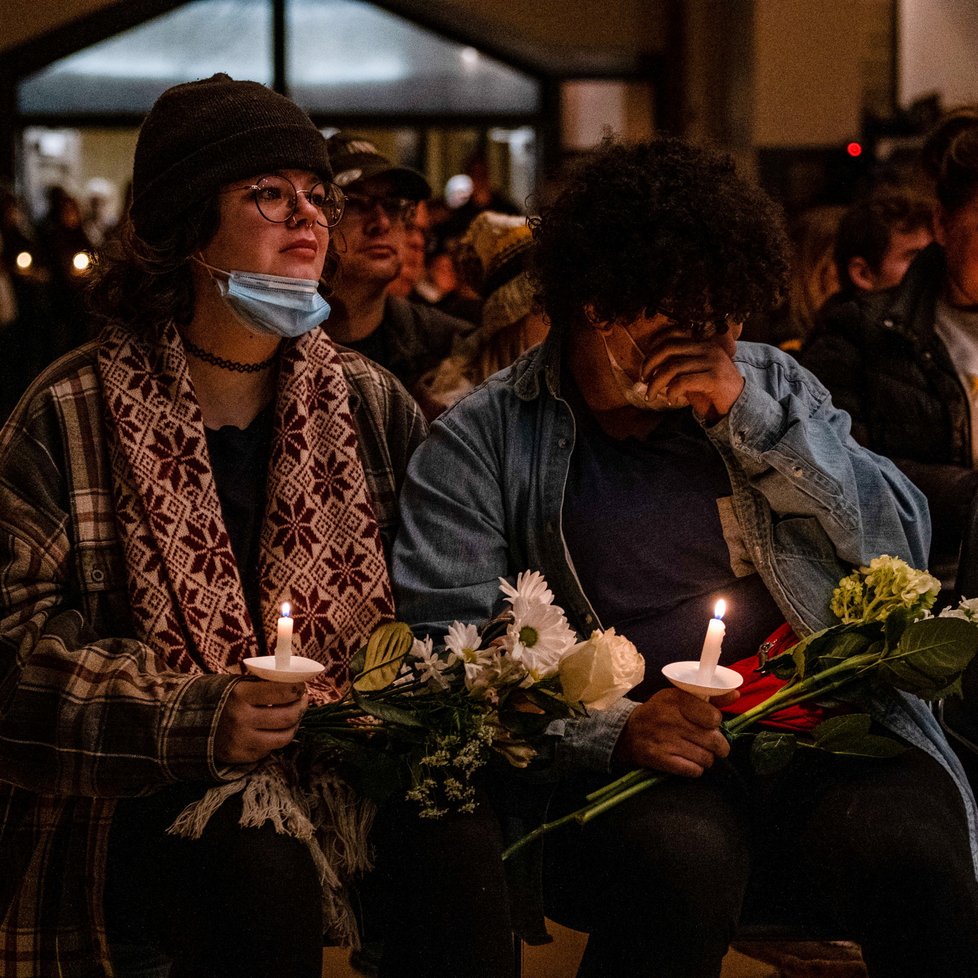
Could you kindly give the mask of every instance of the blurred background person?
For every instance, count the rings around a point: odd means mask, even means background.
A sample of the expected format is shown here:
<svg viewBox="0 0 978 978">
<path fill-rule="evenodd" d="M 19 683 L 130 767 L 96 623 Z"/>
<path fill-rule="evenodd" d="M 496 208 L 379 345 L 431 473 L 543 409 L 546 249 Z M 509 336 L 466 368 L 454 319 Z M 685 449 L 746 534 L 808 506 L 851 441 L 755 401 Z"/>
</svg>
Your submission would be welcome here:
<svg viewBox="0 0 978 978">
<path fill-rule="evenodd" d="M 88 181 L 85 187 L 84 201 L 85 205 L 82 225 L 88 239 L 96 249 L 100 248 L 115 229 L 119 219 L 119 206 L 117 189 L 111 181 L 101 177 L 95 177 Z"/>
<path fill-rule="evenodd" d="M 546 321 L 534 298 L 534 288 L 528 271 L 533 247 L 532 234 L 525 218 L 488 211 L 478 215 L 460 242 L 458 253 L 459 271 L 473 292 L 481 297 L 480 327 L 461 342 L 455 354 L 444 361 L 425 380 L 427 397 L 446 408 L 488 377 L 513 363 L 519 355 L 544 339 L 548 330 Z"/>
<path fill-rule="evenodd" d="M 486 211 L 515 215 L 522 214 L 520 207 L 492 183 L 488 161 L 484 153 L 478 152 L 471 155 L 466 162 L 462 173 L 451 178 L 446 186 L 445 200 L 450 212 L 438 229 L 441 240 L 449 245 L 462 237 L 476 216 Z"/>
<path fill-rule="evenodd" d="M 94 269 L 95 248 L 83 226 L 83 213 L 77 197 L 60 185 L 52 185 L 47 190 L 48 209 L 39 226 L 41 244 L 49 259 L 51 271 L 51 299 L 57 326 L 48 332 L 52 360 L 94 336 L 94 328 L 90 323 L 84 295 Z"/>
<path fill-rule="evenodd" d="M 10 187 L 0 187 L 0 274 L 4 275 L 12 293 L 4 316 L 5 324 L 0 332 L 0 424 L 6 418 L 35 375 L 52 360 L 65 351 L 67 342 L 63 308 L 54 306 L 51 270 L 37 231 L 21 198 Z"/>
<path fill-rule="evenodd" d="M 448 315 L 424 303 L 410 301 L 390 292 L 400 274 L 406 245 L 418 204 L 429 197 L 432 189 L 420 172 L 392 163 L 368 141 L 338 132 L 327 141 L 336 181 L 346 196 L 346 207 L 330 247 L 339 266 L 330 300 L 333 312 L 323 327 L 334 341 L 352 349 L 390 370 L 427 409 L 417 385 L 421 377 L 452 352 L 456 339 L 472 330 L 472 324 Z"/>
<path fill-rule="evenodd" d="M 927 495 L 933 527 L 930 568 L 948 590 L 953 586 L 962 536 L 978 483 L 978 440 L 974 435 L 978 412 L 978 106 L 970 106 L 948 113 L 931 132 L 922 149 L 921 164 L 933 182 L 937 201 L 934 226 L 936 242 L 920 252 L 899 284 L 881 292 L 862 291 L 831 309 L 799 358 L 830 390 L 834 403 L 852 415 L 854 437 L 872 450 L 891 458 Z"/>
<path fill-rule="evenodd" d="M 879 291 L 899 284 L 913 260 L 933 239 L 933 202 L 910 187 L 892 186 L 881 188 L 854 202 L 843 214 L 836 234 L 834 258 L 840 288 L 834 299 L 848 300 L 858 291 Z"/>
<path fill-rule="evenodd" d="M 786 300 L 779 309 L 768 317 L 760 317 L 752 323 L 745 324 L 744 338 L 752 341 L 765 342 L 790 352 L 797 352 L 814 328 L 818 312 L 826 301 L 839 290 L 840 284 L 834 259 L 834 253 L 837 230 L 845 208 L 839 205 L 819 205 L 802 210 L 788 225 L 790 249 L 789 288 Z"/>
</svg>

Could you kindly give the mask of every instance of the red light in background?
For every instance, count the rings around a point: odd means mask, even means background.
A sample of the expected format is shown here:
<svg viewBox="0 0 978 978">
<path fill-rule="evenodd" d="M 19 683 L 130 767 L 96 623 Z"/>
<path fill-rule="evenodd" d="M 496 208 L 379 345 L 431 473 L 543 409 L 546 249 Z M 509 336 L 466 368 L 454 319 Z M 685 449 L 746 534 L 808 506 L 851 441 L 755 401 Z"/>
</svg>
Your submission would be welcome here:
<svg viewBox="0 0 978 978">
<path fill-rule="evenodd" d="M 849 156 L 853 158 L 859 157 L 863 153 L 863 148 L 859 142 L 854 141 L 847 144 L 846 150 Z"/>
</svg>

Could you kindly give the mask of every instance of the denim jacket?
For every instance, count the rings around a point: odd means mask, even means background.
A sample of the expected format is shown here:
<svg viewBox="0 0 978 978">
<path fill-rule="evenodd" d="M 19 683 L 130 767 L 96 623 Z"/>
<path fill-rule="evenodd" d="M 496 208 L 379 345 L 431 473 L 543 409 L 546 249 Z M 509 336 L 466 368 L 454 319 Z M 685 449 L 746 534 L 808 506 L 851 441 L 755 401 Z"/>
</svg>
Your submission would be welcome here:
<svg viewBox="0 0 978 978">
<path fill-rule="evenodd" d="M 561 532 L 562 499 L 575 439 L 575 417 L 560 393 L 561 357 L 559 338 L 555 335 L 471 392 L 433 424 L 428 439 L 413 456 L 401 500 L 401 524 L 394 547 L 393 578 L 400 615 L 423 633 L 442 634 L 453 620 L 482 621 L 500 610 L 499 576 L 511 579 L 525 568 L 542 571 L 572 626 L 583 636 L 602 626 L 583 592 Z M 834 407 L 826 389 L 787 354 L 764 344 L 741 343 L 733 359 L 746 380 L 743 391 L 726 418 L 704 429 L 726 463 L 743 546 L 738 558 L 752 563 L 792 628 L 801 636 L 836 622 L 829 609 L 832 591 L 842 576 L 881 553 L 900 557 L 917 567 L 927 566 L 929 519 L 925 497 L 889 461 L 860 446 L 850 435 L 850 416 Z M 978 847 L 975 804 L 962 769 L 928 707 L 915 696 L 886 695 L 873 705 L 873 713 L 894 732 L 938 759 L 958 784 L 968 811 L 973 853 Z M 556 767 L 608 771 L 615 742 L 635 702 L 625 700 L 581 720 L 557 723 Z"/>
</svg>

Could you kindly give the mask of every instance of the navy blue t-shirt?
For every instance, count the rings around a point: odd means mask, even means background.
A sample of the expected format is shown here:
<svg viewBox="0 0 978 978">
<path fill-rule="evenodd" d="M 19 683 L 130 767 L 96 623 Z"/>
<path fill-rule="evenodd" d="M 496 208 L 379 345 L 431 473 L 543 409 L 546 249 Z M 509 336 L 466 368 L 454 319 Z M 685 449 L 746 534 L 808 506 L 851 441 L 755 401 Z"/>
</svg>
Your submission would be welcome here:
<svg viewBox="0 0 978 978">
<path fill-rule="evenodd" d="M 721 521 L 720 508 L 728 505 L 732 490 L 723 460 L 689 410 L 664 413 L 660 424 L 647 439 L 615 439 L 607 435 L 584 407 L 574 409 L 578 430 L 563 505 L 563 533 L 582 587 L 604 627 L 613 627 L 633 641 L 647 661 L 645 681 L 631 694 L 640 699 L 668 684 L 661 675 L 661 666 L 671 661 L 698 659 L 710 617 L 719 598 L 728 602 L 721 662 L 726 664 L 756 653 L 759 644 L 785 620 L 758 575 L 738 557 L 735 520 Z M 723 534 L 725 521 L 734 549 Z"/>
</svg>

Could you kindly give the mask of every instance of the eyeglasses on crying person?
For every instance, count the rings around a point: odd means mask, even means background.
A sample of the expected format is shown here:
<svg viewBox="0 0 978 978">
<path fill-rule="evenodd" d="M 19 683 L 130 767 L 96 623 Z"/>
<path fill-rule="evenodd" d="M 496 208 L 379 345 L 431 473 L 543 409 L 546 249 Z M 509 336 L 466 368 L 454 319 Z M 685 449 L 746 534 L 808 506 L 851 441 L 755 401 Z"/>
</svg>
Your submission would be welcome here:
<svg viewBox="0 0 978 978">
<path fill-rule="evenodd" d="M 315 223 L 328 228 L 334 227 L 343 216 L 346 200 L 341 190 L 333 184 L 316 183 L 310 190 L 300 190 L 287 178 L 277 173 L 261 177 L 255 184 L 241 187 L 229 188 L 234 191 L 250 191 L 261 216 L 271 223 L 285 223 L 292 219 L 298 209 L 300 196 L 305 198 L 318 213 Z"/>
</svg>

